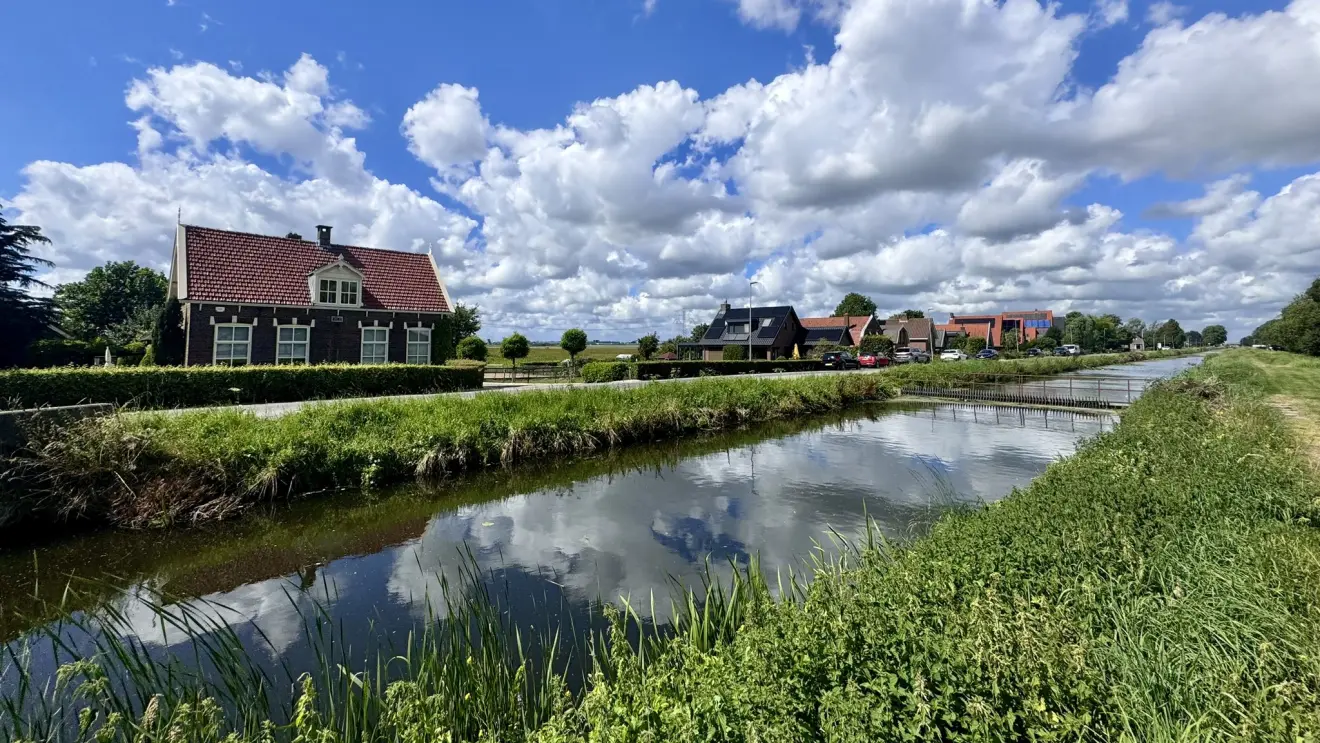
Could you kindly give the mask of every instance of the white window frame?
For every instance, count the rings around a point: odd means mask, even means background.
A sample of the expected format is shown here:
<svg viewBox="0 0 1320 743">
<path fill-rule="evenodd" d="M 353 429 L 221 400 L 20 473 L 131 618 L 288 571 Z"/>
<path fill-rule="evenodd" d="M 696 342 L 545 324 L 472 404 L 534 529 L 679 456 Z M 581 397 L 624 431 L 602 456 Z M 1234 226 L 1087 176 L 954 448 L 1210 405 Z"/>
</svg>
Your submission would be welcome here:
<svg viewBox="0 0 1320 743">
<path fill-rule="evenodd" d="M 232 366 L 247 365 L 251 364 L 252 335 L 253 325 L 245 323 L 216 323 L 213 332 L 213 345 L 212 364 Z M 234 341 L 232 332 L 231 339 L 226 341 L 220 341 L 221 328 L 234 329 L 244 329 L 247 334 L 246 341 Z M 218 356 L 219 346 L 223 343 L 230 346 L 230 357 L 223 359 Z M 242 345 L 246 353 L 241 361 L 233 355 L 233 346 Z"/>
<path fill-rule="evenodd" d="M 276 327 L 276 364 L 309 363 L 310 339 L 310 333 L 311 327 L 306 325 L 281 325 Z M 282 354 L 281 346 L 290 346 L 290 355 Z M 301 355 L 292 353 L 294 347 L 302 345 L 302 351 Z M 290 340 L 283 340 L 284 331 L 289 331 Z M 300 330 L 305 338 L 301 341 L 295 340 L 299 334 Z"/>
<path fill-rule="evenodd" d="M 361 282 L 356 279 L 340 278 L 318 278 L 317 304 L 325 305 L 358 307 L 360 303 Z"/>
<path fill-rule="evenodd" d="M 423 327 L 406 328 L 406 354 L 405 359 L 407 364 L 418 364 L 429 365 L 431 361 L 431 353 L 432 329 Z M 414 353 L 414 347 L 424 347 L 424 353 Z M 414 340 L 414 334 L 418 334 L 424 337 L 424 340 Z"/>
<path fill-rule="evenodd" d="M 319 281 L 318 304 L 337 304 L 339 279 L 331 279 L 321 278 Z"/>
<path fill-rule="evenodd" d="M 390 328 L 381 326 L 365 326 L 361 329 L 360 350 L 360 364 L 379 364 L 388 363 Z M 368 360 L 367 350 L 368 344 L 373 346 L 383 345 L 383 358 L 376 360 L 376 355 L 372 353 L 372 360 Z M 375 333 L 383 333 L 383 340 L 367 340 L 369 331 L 375 338 Z"/>
</svg>

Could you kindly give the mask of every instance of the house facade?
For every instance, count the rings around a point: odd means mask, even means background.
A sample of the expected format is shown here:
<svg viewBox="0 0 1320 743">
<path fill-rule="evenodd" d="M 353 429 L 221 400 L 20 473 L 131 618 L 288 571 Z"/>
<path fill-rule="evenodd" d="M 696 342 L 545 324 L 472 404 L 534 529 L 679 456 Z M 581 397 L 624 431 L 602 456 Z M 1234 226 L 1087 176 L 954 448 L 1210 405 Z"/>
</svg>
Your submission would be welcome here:
<svg viewBox="0 0 1320 743">
<path fill-rule="evenodd" d="M 1048 332 L 1057 322 L 1052 310 L 1031 310 L 1029 311 L 1009 311 L 998 314 L 982 315 L 950 315 L 949 322 L 938 326 L 939 330 L 962 333 L 967 336 L 985 338 L 988 347 L 1002 348 L 1003 333 L 1010 331 L 1017 331 L 1019 340 L 1025 342 L 1033 341 Z"/>
<path fill-rule="evenodd" d="M 437 320 L 451 313 L 452 304 L 432 255 L 334 244 L 329 226 L 317 226 L 317 241 L 249 234 L 181 224 L 177 231 L 171 264 L 169 292 L 182 304 L 186 343 L 184 365 L 326 363 L 432 363 L 432 337 Z"/>
<path fill-rule="evenodd" d="M 802 331 L 802 326 L 792 306 L 734 308 L 724 302 L 719 308 L 706 333 L 696 345 L 701 349 L 703 361 L 722 360 L 724 346 L 739 345 L 749 347 L 749 359 L 769 360 L 792 357 L 794 347 Z"/>
<path fill-rule="evenodd" d="M 929 318 L 890 318 L 881 322 L 879 326 L 881 332 L 891 340 L 896 347 L 908 347 L 931 353 L 936 353 L 943 348 L 943 333 L 939 332 L 933 320 Z"/>
</svg>

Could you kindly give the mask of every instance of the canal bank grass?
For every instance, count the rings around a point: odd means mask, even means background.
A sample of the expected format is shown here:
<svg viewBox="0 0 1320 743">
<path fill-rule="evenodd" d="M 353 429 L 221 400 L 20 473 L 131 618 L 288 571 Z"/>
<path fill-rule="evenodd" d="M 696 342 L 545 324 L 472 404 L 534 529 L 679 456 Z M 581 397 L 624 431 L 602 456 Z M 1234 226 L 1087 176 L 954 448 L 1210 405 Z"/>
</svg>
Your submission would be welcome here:
<svg viewBox="0 0 1320 743">
<path fill-rule="evenodd" d="M 280 418 L 264 419 L 236 411 L 202 411 L 177 415 L 153 414 L 117 415 L 34 434 L 29 449 L 8 461 L 5 490 L 12 521 L 78 519 L 132 528 L 216 520 L 236 515 L 257 504 L 347 488 L 371 489 L 407 481 L 435 482 L 465 471 L 568 459 L 628 445 L 769 421 L 798 418 L 891 397 L 896 390 L 882 375 L 843 375 L 790 379 L 700 380 L 688 383 L 479 395 L 470 399 L 443 398 L 322 404 Z"/>
<path fill-rule="evenodd" d="M 220 681 L 201 684 L 145 667 L 132 678 L 145 687 L 129 695 L 100 680 L 128 653 L 85 654 L 60 675 L 69 690 L 85 686 L 88 723 L 75 740 L 219 740 L 232 729 L 240 740 L 672 741 L 1083 740 L 1313 740 L 1320 729 L 1320 539 L 1317 488 L 1287 422 L 1258 389 L 1243 385 L 1241 368 L 1214 358 L 1202 368 L 1155 388 L 1125 412 L 1120 424 L 997 505 L 945 516 L 927 536 L 901 548 L 869 535 L 838 561 L 814 563 L 810 585 L 791 579 L 776 591 L 745 572 L 730 586 L 685 597 L 675 630 L 638 639 L 637 616 L 626 609 L 611 613 L 611 630 L 596 639 L 584 688 L 572 694 L 561 677 L 524 664 L 518 636 L 505 625 L 474 620 L 474 631 L 425 649 L 421 666 L 395 665 L 394 683 L 382 665 L 340 664 L 327 654 L 320 670 L 299 683 L 290 713 L 264 704 L 250 679 L 246 650 L 225 651 Z M 77 716 L 76 708 L 51 704 L 47 715 L 0 715 L 0 739 L 33 738 Z"/>
</svg>

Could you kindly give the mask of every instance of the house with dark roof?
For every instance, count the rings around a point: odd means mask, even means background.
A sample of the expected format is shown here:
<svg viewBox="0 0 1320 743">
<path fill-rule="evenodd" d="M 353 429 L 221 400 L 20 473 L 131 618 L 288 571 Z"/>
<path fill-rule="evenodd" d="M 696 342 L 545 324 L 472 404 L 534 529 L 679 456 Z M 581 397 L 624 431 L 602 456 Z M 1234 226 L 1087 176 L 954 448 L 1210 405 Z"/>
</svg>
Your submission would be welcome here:
<svg viewBox="0 0 1320 743">
<path fill-rule="evenodd" d="M 1003 348 L 1003 333 L 1011 331 L 1016 332 L 1019 342 L 1029 342 L 1043 336 L 1055 325 L 1062 325 L 1063 318 L 1055 316 L 1051 310 L 1037 310 L 1026 311 L 1007 311 L 999 314 L 981 315 L 961 315 L 951 314 L 948 322 L 937 327 L 943 330 L 960 332 L 966 336 L 983 338 L 990 348 Z"/>
<path fill-rule="evenodd" d="M 317 241 L 259 235 L 187 225 L 178 226 L 171 264 L 169 292 L 183 307 L 187 365 L 223 364 L 228 365 L 336 362 L 431 364 L 432 337 L 436 322 L 453 308 L 435 261 L 429 254 L 342 245 L 332 242 L 330 226 L 317 226 Z"/>
<path fill-rule="evenodd" d="M 727 303 L 722 302 L 705 335 L 697 344 L 702 353 L 702 360 L 722 360 L 724 346 L 739 345 L 750 347 L 750 359 L 768 359 L 791 358 L 795 344 L 800 340 L 802 326 L 792 306 L 733 308 Z"/>
<path fill-rule="evenodd" d="M 871 315 L 862 316 L 842 316 L 801 318 L 800 322 L 806 331 L 805 335 L 800 341 L 801 349 L 800 353 L 805 354 L 821 343 L 826 342 L 841 346 L 858 346 L 865 335 L 881 332 L 881 323 Z"/>
</svg>

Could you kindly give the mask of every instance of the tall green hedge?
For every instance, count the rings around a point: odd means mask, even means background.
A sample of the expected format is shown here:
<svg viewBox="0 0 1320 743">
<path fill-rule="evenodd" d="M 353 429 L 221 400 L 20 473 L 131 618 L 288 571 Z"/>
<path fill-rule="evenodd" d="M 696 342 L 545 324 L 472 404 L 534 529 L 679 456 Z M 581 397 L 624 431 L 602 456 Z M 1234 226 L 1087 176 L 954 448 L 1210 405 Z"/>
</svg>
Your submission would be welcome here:
<svg viewBox="0 0 1320 743">
<path fill-rule="evenodd" d="M 628 379 L 631 375 L 632 364 L 624 362 L 608 362 L 594 361 L 586 364 L 582 369 L 583 381 L 590 383 L 600 383 Z"/>
<path fill-rule="evenodd" d="M 794 372 L 819 370 L 823 368 L 820 359 L 783 359 L 770 361 L 764 360 L 740 361 L 657 361 L 636 363 L 633 376 L 640 379 L 731 375 L 736 374 L 757 374 L 784 371 Z"/>
<path fill-rule="evenodd" d="M 91 403 L 108 403 L 146 408 L 188 407 L 220 404 L 281 402 L 329 398 L 456 391 L 481 388 L 484 376 L 484 365 L 444 366 L 412 365 L 338 365 L 226 367 L 222 366 L 75 368 L 0 371 L 0 410 Z"/>
</svg>

